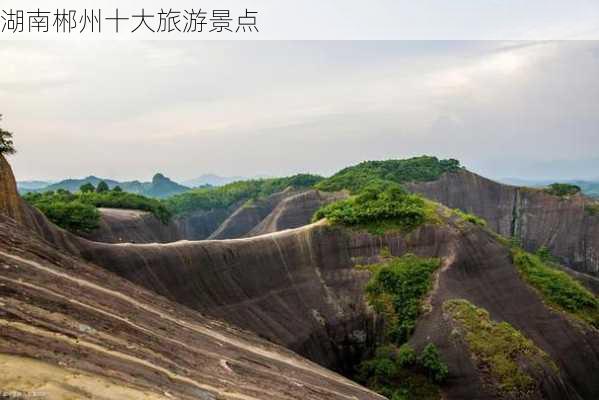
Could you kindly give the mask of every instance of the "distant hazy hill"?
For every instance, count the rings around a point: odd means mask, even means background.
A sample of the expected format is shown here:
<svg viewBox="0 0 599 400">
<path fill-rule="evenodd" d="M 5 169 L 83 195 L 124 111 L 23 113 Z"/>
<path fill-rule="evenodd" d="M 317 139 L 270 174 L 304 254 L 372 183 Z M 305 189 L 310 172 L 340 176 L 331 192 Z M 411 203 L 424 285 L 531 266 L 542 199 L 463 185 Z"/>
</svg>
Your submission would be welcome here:
<svg viewBox="0 0 599 400">
<path fill-rule="evenodd" d="M 45 187 L 50 185 L 54 183 L 55 182 L 49 181 L 29 180 L 31 181 L 21 181 L 17 182 L 17 187 L 19 191 L 34 191 Z"/>
<path fill-rule="evenodd" d="M 551 184 L 556 182 L 573 184 L 579 186 L 584 194 L 594 197 L 599 197 L 599 181 L 571 180 L 530 180 L 515 178 L 503 178 L 498 180 L 503 183 L 519 186 L 538 187 L 543 187 Z"/>
<path fill-rule="evenodd" d="M 23 185 L 19 185 L 19 191 L 22 193 L 34 191 L 54 191 L 60 189 L 64 189 L 73 192 L 78 191 L 81 186 L 87 183 L 97 186 L 101 181 L 105 181 L 111 189 L 116 186 L 120 186 L 126 192 L 141 194 L 146 196 L 162 198 L 188 191 L 190 188 L 179 184 L 159 173 L 153 177 L 152 182 L 129 181 L 123 182 L 91 176 L 80 179 L 68 179 L 55 183 L 47 185 L 38 185 L 32 188 L 31 181 L 23 182 Z"/>
<path fill-rule="evenodd" d="M 183 182 L 183 185 L 194 188 L 208 185 L 213 186 L 222 186 L 226 184 L 234 182 L 249 179 L 242 177 L 238 176 L 228 177 L 224 177 L 213 174 L 204 174 L 196 178 L 188 180 Z"/>
</svg>

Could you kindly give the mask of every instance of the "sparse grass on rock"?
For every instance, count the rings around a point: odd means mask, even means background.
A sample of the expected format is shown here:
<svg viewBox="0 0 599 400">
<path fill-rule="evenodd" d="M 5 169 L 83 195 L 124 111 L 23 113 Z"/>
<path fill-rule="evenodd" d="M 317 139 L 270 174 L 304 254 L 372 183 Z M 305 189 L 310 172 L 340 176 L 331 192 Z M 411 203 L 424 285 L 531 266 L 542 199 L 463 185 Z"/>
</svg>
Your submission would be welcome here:
<svg viewBox="0 0 599 400">
<path fill-rule="evenodd" d="M 568 274 L 550 266 L 542 260 L 539 256 L 528 253 L 515 245 L 512 249 L 512 255 L 514 263 L 523 279 L 536 289 L 547 303 L 551 306 L 572 315 L 596 328 L 599 328 L 599 300 L 589 291 Z"/>
<path fill-rule="evenodd" d="M 485 227 L 487 224 L 486 220 L 473 214 L 465 212 L 459 209 L 455 209 L 453 210 L 452 210 L 454 215 L 458 216 L 460 218 L 464 221 L 483 227 Z"/>
<path fill-rule="evenodd" d="M 588 215 L 594 216 L 599 215 L 599 202 L 598 201 L 588 204 L 585 205 L 585 210 Z"/>
<path fill-rule="evenodd" d="M 444 311 L 461 327 L 457 334 L 463 337 L 480 370 L 489 376 L 491 381 L 498 391 L 519 398 L 526 398 L 526 395 L 535 389 L 535 381 L 530 369 L 536 369 L 540 371 L 547 367 L 557 370 L 556 366 L 546 353 L 540 349 L 529 339 L 507 322 L 496 322 L 490 319 L 489 313 L 485 310 L 477 307 L 465 300 L 460 299 L 446 301 L 443 306 Z"/>
</svg>

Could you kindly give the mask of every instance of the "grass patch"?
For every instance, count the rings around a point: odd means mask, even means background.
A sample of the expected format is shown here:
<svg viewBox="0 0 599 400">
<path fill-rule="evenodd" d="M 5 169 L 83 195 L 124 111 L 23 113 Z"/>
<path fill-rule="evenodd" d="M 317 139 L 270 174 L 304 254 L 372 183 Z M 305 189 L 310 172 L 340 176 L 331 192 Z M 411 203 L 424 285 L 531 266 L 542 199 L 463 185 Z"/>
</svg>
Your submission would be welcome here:
<svg viewBox="0 0 599 400">
<path fill-rule="evenodd" d="M 390 231 L 409 231 L 429 221 L 434 221 L 436 217 L 436 208 L 432 202 L 428 202 L 418 195 L 406 193 L 398 184 L 387 182 L 377 182 L 370 185 L 355 196 L 326 205 L 317 211 L 313 217 L 313 222 L 326 217 L 331 224 L 337 224 L 367 231 L 372 234 L 381 235 Z"/>
<path fill-rule="evenodd" d="M 464 221 L 483 227 L 485 227 L 487 224 L 486 220 L 473 214 L 466 212 L 463 211 L 459 209 L 453 209 L 452 211 L 454 215 L 458 216 L 460 218 Z"/>
<path fill-rule="evenodd" d="M 516 247 L 512 247 L 512 255 L 514 263 L 523 279 L 536 289 L 547 303 L 555 308 L 568 313 L 587 323 L 599 329 L 599 300 L 589 291 L 568 274 L 555 268 L 550 267 L 547 263 L 543 262 L 541 257 L 526 252 L 520 248 Z"/>
<path fill-rule="evenodd" d="M 536 345 L 508 323 L 504 322 L 498 323 L 491 320 L 487 311 L 477 307 L 465 300 L 451 300 L 444 303 L 443 308 L 463 330 L 464 338 L 478 365 L 478 368 L 489 375 L 494 385 L 499 391 L 519 398 L 535 389 L 535 379 L 530 375 L 529 368 L 536 368 L 540 370 L 547 366 L 557 370 L 556 366 L 546 353 L 539 349 Z"/>
</svg>

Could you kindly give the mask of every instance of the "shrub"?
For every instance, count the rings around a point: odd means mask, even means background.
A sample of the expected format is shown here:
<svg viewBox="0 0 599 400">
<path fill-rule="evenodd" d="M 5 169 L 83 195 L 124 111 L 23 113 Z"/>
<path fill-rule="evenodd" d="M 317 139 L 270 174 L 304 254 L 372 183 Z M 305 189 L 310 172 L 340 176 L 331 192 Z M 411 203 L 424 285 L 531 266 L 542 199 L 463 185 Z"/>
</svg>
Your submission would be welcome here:
<svg viewBox="0 0 599 400">
<path fill-rule="evenodd" d="M 547 193 L 553 195 L 562 197 L 567 196 L 574 195 L 580 192 L 581 190 L 580 186 L 570 184 L 562 183 L 553 183 L 543 190 Z"/>
<path fill-rule="evenodd" d="M 337 201 L 321 208 L 314 214 L 313 221 L 325 218 L 333 224 L 339 224 L 360 229 L 365 229 L 374 234 L 382 234 L 389 230 L 410 230 L 426 222 L 430 212 L 425 201 L 420 196 L 406 193 L 399 185 L 392 183 L 379 181 L 368 186 L 357 195 L 344 200 Z"/>
<path fill-rule="evenodd" d="M 96 186 L 96 192 L 98 193 L 102 193 L 107 192 L 110 190 L 108 185 L 105 181 L 100 181 L 98 184 L 97 188 Z"/>
<path fill-rule="evenodd" d="M 399 349 L 397 353 L 397 360 L 398 364 L 402 367 L 407 367 L 411 366 L 415 364 L 417 360 L 417 356 L 415 350 L 411 346 L 407 344 L 403 344 Z"/>
<path fill-rule="evenodd" d="M 328 191 L 337 191 L 347 189 L 353 193 L 357 193 L 369 185 L 374 181 L 381 180 L 397 183 L 399 184 L 412 181 L 430 181 L 438 179 L 444 173 L 457 171 L 461 168 L 459 161 L 454 159 L 440 160 L 435 157 L 427 156 L 421 156 L 408 159 L 398 160 L 374 161 L 366 161 L 354 166 L 343 169 L 331 177 L 319 182 L 316 186 L 317 189 Z"/>
<path fill-rule="evenodd" d="M 84 232 L 88 232 L 98 227 L 99 218 L 100 216 L 96 207 L 82 202 L 78 200 L 68 201 L 56 200 L 58 201 L 39 203 L 37 206 L 44 215 L 52 222 L 61 227 L 70 231 L 79 233 Z"/>
<path fill-rule="evenodd" d="M 448 374 L 448 368 L 446 364 L 441 360 L 439 353 L 435 345 L 430 342 L 423 350 L 418 359 L 419 364 L 426 370 L 429 377 L 434 381 L 438 383 L 443 382 L 446 378 Z"/>
<path fill-rule="evenodd" d="M 373 358 L 364 361 L 360 364 L 357 379 L 373 390 L 392 399 L 440 399 L 440 389 L 438 384 L 444 381 L 448 374 L 447 364 L 443 363 L 434 344 L 428 344 L 419 356 L 409 345 L 403 345 L 398 350 L 395 346 L 389 345 L 381 346 L 377 349 Z"/>
<path fill-rule="evenodd" d="M 432 285 L 432 274 L 440 266 L 440 260 L 435 258 L 422 258 L 412 255 L 406 255 L 391 260 L 382 264 L 372 265 L 368 267 L 374 273 L 366 287 L 367 299 L 376 311 L 384 315 L 385 319 L 387 339 L 396 345 L 400 345 L 407 341 L 415 326 L 417 318 L 421 315 L 422 301 Z"/>
<path fill-rule="evenodd" d="M 79 191 L 85 193 L 89 192 L 93 192 L 96 190 L 93 184 L 89 183 L 84 183 L 86 184 L 81 185 Z"/>
<path fill-rule="evenodd" d="M 93 191 L 85 190 L 74 194 L 60 188 L 57 192 L 29 193 L 23 197 L 26 201 L 40 210 L 53 222 L 59 226 L 74 232 L 89 232 L 98 226 L 100 214 L 97 208 L 101 207 L 142 210 L 153 213 L 162 223 L 168 223 L 171 215 L 164 205 L 158 200 L 131 193 L 112 191 L 98 193 Z"/>
</svg>

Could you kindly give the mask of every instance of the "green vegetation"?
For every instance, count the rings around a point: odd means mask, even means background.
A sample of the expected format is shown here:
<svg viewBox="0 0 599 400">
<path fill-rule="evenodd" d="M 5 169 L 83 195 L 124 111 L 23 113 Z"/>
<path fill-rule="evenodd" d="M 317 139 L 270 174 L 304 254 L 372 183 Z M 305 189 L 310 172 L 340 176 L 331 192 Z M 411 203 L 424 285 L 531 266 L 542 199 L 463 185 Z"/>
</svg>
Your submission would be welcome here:
<svg viewBox="0 0 599 400">
<path fill-rule="evenodd" d="M 448 374 L 447 366 L 442 361 L 434 344 L 427 345 L 419 355 L 406 343 L 415 328 L 417 318 L 421 315 L 425 297 L 432 287 L 433 274 L 440 267 L 440 260 L 435 258 L 422 258 L 411 254 L 393 258 L 388 255 L 388 250 L 384 249 L 381 253 L 385 259 L 384 263 L 362 266 L 373 272 L 366 289 L 368 302 L 385 320 L 385 339 L 383 345 L 379 346 L 373 358 L 362 362 L 359 368 L 357 379 L 373 390 L 392 399 L 440 399 L 439 384 L 445 380 Z"/>
<path fill-rule="evenodd" d="M 326 191 L 337 191 L 347 189 L 353 193 L 357 193 L 368 186 L 373 182 L 379 180 L 394 182 L 399 184 L 412 181 L 430 181 L 438 179 L 444 172 L 454 172 L 460 170 L 460 162 L 454 159 L 440 160 L 435 157 L 427 156 L 421 156 L 408 159 L 400 160 L 372 161 L 366 161 L 354 166 L 343 169 L 331 177 L 324 180 L 317 184 L 315 188 Z"/>
<path fill-rule="evenodd" d="M 437 400 L 441 398 L 439 383 L 443 382 L 447 375 L 447 367 L 440 359 L 436 347 L 432 344 L 428 344 L 419 356 L 409 345 L 404 345 L 398 349 L 394 346 L 382 346 L 377 349 L 374 357 L 360 364 L 357 380 L 378 393 L 387 397 L 392 400 L 406 400 L 410 399 L 429 400 Z"/>
<path fill-rule="evenodd" d="M 550 251 L 546 246 L 541 246 L 535 251 L 535 255 L 544 263 L 548 263 L 555 262 L 557 258 L 553 256 Z"/>
<path fill-rule="evenodd" d="M 386 337 L 393 344 L 400 345 L 406 342 L 412 333 L 416 323 L 417 318 L 421 315 L 423 299 L 431 288 L 433 274 L 440 265 L 440 260 L 435 258 L 422 258 L 409 254 L 401 257 L 397 257 L 383 263 L 366 266 L 373 274 L 366 288 L 367 297 L 369 302 L 378 313 L 384 315 L 386 323 Z"/>
<path fill-rule="evenodd" d="M 470 213 L 465 212 L 459 209 L 454 209 L 452 212 L 463 220 L 467 222 L 469 222 L 479 226 L 484 227 L 487 225 L 487 222 L 482 218 Z"/>
<path fill-rule="evenodd" d="M 441 383 L 447 378 L 448 372 L 448 368 L 446 364 L 441 360 L 440 355 L 435 345 L 430 342 L 423 350 L 418 359 L 419 364 L 424 368 L 428 375 L 434 382 Z"/>
<path fill-rule="evenodd" d="M 323 179 L 318 176 L 306 174 L 299 174 L 290 177 L 269 179 L 241 181 L 232 183 L 220 187 L 200 188 L 165 199 L 165 204 L 169 210 L 174 214 L 180 214 L 200 210 L 210 210 L 227 208 L 238 202 L 265 197 L 269 195 L 283 190 L 288 187 L 300 188 L 311 187 Z"/>
<path fill-rule="evenodd" d="M 80 192 L 85 193 L 94 192 L 95 190 L 95 189 L 94 185 L 90 183 L 85 183 L 87 184 L 83 184 L 80 188 Z"/>
<path fill-rule="evenodd" d="M 592 216 L 599 215 L 599 202 L 593 202 L 595 203 L 587 204 L 585 206 L 585 210 L 588 214 Z"/>
<path fill-rule="evenodd" d="M 314 221 L 325 218 L 333 224 L 339 224 L 360 229 L 365 229 L 373 234 L 382 234 L 390 230 L 408 231 L 434 218 L 435 214 L 434 206 L 418 195 L 408 194 L 397 184 L 389 182 L 377 182 L 368 186 L 357 195 L 325 206 L 318 210 L 313 217 Z"/>
<path fill-rule="evenodd" d="M 47 196 L 41 196 L 32 201 L 33 195 L 28 194 L 25 199 L 31 204 L 38 208 L 50 221 L 63 228 L 76 233 L 88 232 L 98 227 L 100 215 L 98 209 L 94 206 L 83 202 L 77 199 L 67 200 L 62 200 L 67 196 L 64 194 L 59 194 Z"/>
<path fill-rule="evenodd" d="M 593 326 L 599 329 L 599 300 L 590 292 L 573 278 L 566 273 L 555 268 L 550 267 L 540 256 L 528 253 L 517 247 L 512 247 L 512 254 L 514 263 L 517 267 L 521 276 L 527 282 L 537 290 L 548 304 L 558 309 L 568 313 Z"/>
<path fill-rule="evenodd" d="M 564 183 L 553 183 L 544 189 L 545 192 L 556 196 L 562 197 L 574 195 L 580 192 L 581 188 L 576 185 Z"/>
<path fill-rule="evenodd" d="M 96 193 L 105 193 L 109 191 L 110 190 L 108 185 L 105 181 L 101 181 L 96 188 Z"/>
<path fill-rule="evenodd" d="M 171 215 L 164 205 L 158 200 L 144 197 L 140 195 L 118 191 L 98 191 L 83 185 L 80 192 L 74 193 L 60 189 L 55 192 L 31 193 L 26 194 L 24 198 L 27 202 L 36 207 L 52 221 L 59 226 L 76 233 L 87 232 L 97 228 L 100 216 L 98 207 L 133 209 L 151 212 L 163 223 L 168 223 Z"/>
<path fill-rule="evenodd" d="M 13 137 L 12 133 L 7 131 L 0 128 L 0 156 L 5 154 L 9 155 L 17 153 L 15 148 L 12 137 Z M 2 121 L 2 114 L 0 114 L 0 121 Z"/>
<path fill-rule="evenodd" d="M 456 330 L 457 334 L 463 336 L 470 350 L 475 357 L 479 368 L 483 371 L 488 373 L 499 391 L 519 398 L 536 387 L 533 377 L 529 374 L 532 368 L 541 370 L 545 365 L 557 369 L 550 357 L 540 349 L 530 340 L 509 324 L 505 322 L 498 323 L 490 319 L 489 313 L 485 310 L 477 307 L 465 300 L 449 300 L 443 304 L 444 311 L 451 315 L 463 330 Z"/>
</svg>

